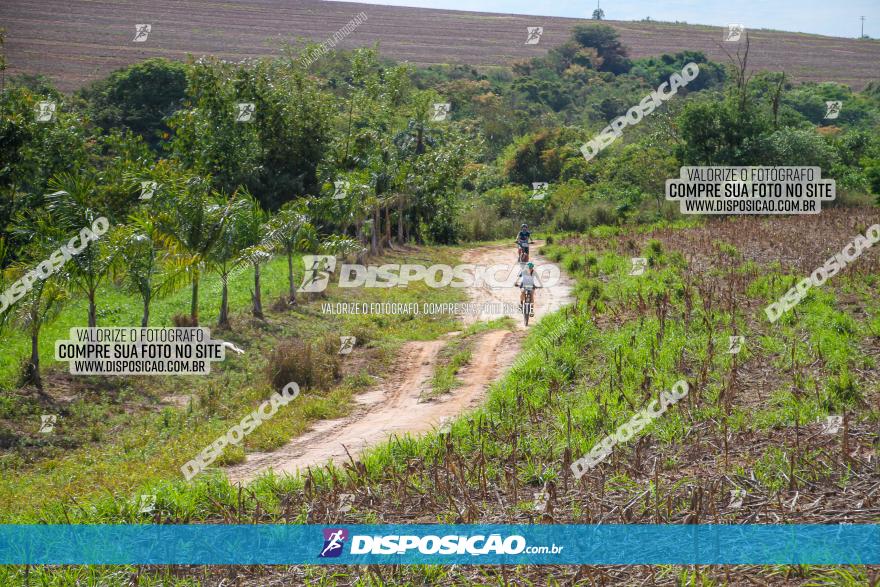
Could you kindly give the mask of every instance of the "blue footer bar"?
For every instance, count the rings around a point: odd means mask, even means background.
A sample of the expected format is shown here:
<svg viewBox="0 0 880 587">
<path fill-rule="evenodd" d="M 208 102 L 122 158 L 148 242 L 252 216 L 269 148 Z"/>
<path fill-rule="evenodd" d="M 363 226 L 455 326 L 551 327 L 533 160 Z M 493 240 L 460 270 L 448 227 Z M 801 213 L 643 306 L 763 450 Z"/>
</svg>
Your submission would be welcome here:
<svg viewBox="0 0 880 587">
<path fill-rule="evenodd" d="M 387 525 L 202 525 L 0 525 L 0 564 L 234 564 L 594 564 L 613 565 L 646 564 L 810 564 L 814 565 L 880 564 L 880 525 Z"/>
</svg>

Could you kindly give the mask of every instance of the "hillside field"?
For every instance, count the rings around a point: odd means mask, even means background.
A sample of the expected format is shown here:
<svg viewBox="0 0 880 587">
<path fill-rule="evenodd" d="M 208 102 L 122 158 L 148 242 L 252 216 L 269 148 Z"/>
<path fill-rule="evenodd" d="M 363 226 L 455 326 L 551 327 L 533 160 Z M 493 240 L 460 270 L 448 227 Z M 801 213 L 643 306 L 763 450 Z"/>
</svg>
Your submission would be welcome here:
<svg viewBox="0 0 880 587">
<path fill-rule="evenodd" d="M 588 21 L 565 18 L 439 10 L 311 0 L 254 0 L 245 8 L 232 3 L 209 0 L 181 2 L 167 0 L 145 3 L 128 0 L 12 0 L 0 3 L 0 22 L 8 31 L 7 46 L 9 73 L 38 73 L 48 76 L 61 91 L 71 91 L 116 69 L 152 57 L 162 56 L 176 59 L 211 54 L 233 60 L 278 54 L 282 45 L 304 39 L 320 42 L 328 38 L 363 10 L 368 19 L 337 46 L 348 49 L 379 44 L 382 55 L 416 64 L 461 63 L 479 67 L 505 65 L 542 54 L 567 40 L 573 27 Z M 784 70 L 794 81 L 836 81 L 860 90 L 871 80 L 876 80 L 880 58 L 880 41 L 849 39 L 765 30 L 750 31 L 752 46 L 750 62 L 756 70 Z M 723 30 L 717 27 L 651 22 L 606 22 L 620 33 L 621 40 L 635 58 L 671 53 L 686 49 L 703 51 L 711 60 L 726 62 L 725 49 L 736 44 L 722 45 Z M 544 26 L 544 35 L 538 45 L 525 45 L 526 26 Z M 153 29 L 145 43 L 133 43 L 135 24 L 151 23 Z"/>
</svg>

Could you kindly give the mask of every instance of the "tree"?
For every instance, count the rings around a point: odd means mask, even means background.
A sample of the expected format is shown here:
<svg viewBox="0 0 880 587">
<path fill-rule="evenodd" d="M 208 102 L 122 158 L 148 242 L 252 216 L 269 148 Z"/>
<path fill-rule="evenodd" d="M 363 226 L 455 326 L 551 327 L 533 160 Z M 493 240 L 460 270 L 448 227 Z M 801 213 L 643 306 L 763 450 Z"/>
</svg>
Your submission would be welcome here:
<svg viewBox="0 0 880 587">
<path fill-rule="evenodd" d="M 199 288 L 202 272 L 205 271 L 215 247 L 220 243 L 232 210 L 232 202 L 227 202 L 216 192 L 211 191 L 207 182 L 198 177 L 188 181 L 185 189 L 176 193 L 168 200 L 172 204 L 159 212 L 157 219 L 157 229 L 160 240 L 170 253 L 170 260 L 175 271 L 169 284 L 178 285 L 182 280 L 191 284 L 190 323 L 196 327 L 199 322 Z"/>
<path fill-rule="evenodd" d="M 224 193 L 233 193 L 237 187 L 253 181 L 258 172 L 260 147 L 255 129 L 254 118 L 263 115 L 259 110 L 254 112 L 249 122 L 239 122 L 238 103 L 254 103 L 253 95 L 238 95 L 236 81 L 239 65 L 210 59 L 203 59 L 191 65 L 188 71 L 187 107 L 178 111 L 167 122 L 174 132 L 171 144 L 171 151 L 177 160 L 191 173 L 209 177 L 213 188 Z"/>
<path fill-rule="evenodd" d="M 306 252 L 316 249 L 318 242 L 317 231 L 307 213 L 308 207 L 307 202 L 303 200 L 295 200 L 287 203 L 268 221 L 265 243 L 274 249 L 283 251 L 287 257 L 288 269 L 289 291 L 288 304 L 296 305 L 296 287 L 294 275 L 294 257 L 296 253 Z"/>
<path fill-rule="evenodd" d="M 652 145 L 649 141 L 630 144 L 618 150 L 615 157 L 611 157 L 607 159 L 601 173 L 601 179 L 613 185 L 623 187 L 636 187 L 641 193 L 653 196 L 659 212 L 665 199 L 665 179 L 676 175 L 680 166 L 675 158 L 667 149 Z"/>
<path fill-rule="evenodd" d="M 67 297 L 63 288 L 54 280 L 40 280 L 34 284 L 31 290 L 27 293 L 16 307 L 9 310 L 11 319 L 30 334 L 31 342 L 31 353 L 23 374 L 23 382 L 35 385 L 38 389 L 42 389 L 42 382 L 40 370 L 39 341 L 40 333 L 43 326 L 52 322 L 59 314 Z M 12 278 L 23 269 L 19 265 L 14 265 L 10 272 Z"/>
<path fill-rule="evenodd" d="M 584 47 L 591 47 L 596 49 L 601 60 L 601 64 L 597 67 L 601 71 L 608 71 L 616 74 L 627 73 L 633 64 L 627 59 L 628 52 L 625 46 L 620 42 L 618 33 L 610 26 L 602 24 L 576 25 L 573 34 L 575 41 Z"/>
<path fill-rule="evenodd" d="M 108 77 L 95 82 L 80 91 L 80 95 L 87 103 L 87 110 L 93 122 L 105 130 L 125 128 L 137 133 L 154 149 L 158 147 L 163 135 L 169 131 L 165 120 L 181 107 L 186 93 L 186 65 L 162 58 L 152 58 L 125 68 L 114 71 Z"/>
<path fill-rule="evenodd" d="M 226 193 L 232 193 L 241 186 L 247 187 L 268 210 L 276 209 L 290 198 L 319 191 L 317 169 L 329 147 L 335 101 L 332 95 L 320 89 L 295 61 L 262 60 L 244 65 L 203 58 L 188 69 L 188 99 L 191 107 L 177 112 L 168 122 L 175 132 L 171 150 L 182 163 L 194 172 L 211 175 L 214 187 Z M 254 110 L 249 121 L 241 121 L 238 116 L 238 104 L 253 103 Z"/>
<path fill-rule="evenodd" d="M 761 137 L 772 130 L 772 122 L 767 114 L 750 102 L 740 104 L 739 95 L 730 92 L 724 101 L 688 101 L 678 118 L 681 141 L 677 149 L 678 157 L 683 165 L 755 165 L 762 164 Z"/>
<path fill-rule="evenodd" d="M 4 28 L 0 28 L 0 92 L 5 88 L 5 77 L 6 63 L 5 52 L 3 48 L 5 43 L 6 32 Z"/>
<path fill-rule="evenodd" d="M 261 60 L 252 68 L 246 68 L 241 73 L 241 82 L 237 92 L 243 95 L 253 95 L 257 113 L 254 125 L 260 147 L 258 174 L 253 182 L 245 184 L 266 209 L 275 210 L 288 200 L 294 197 L 316 192 L 320 183 L 317 172 L 319 164 L 328 155 L 332 133 L 332 122 L 336 107 L 334 96 L 322 90 L 312 78 L 293 60 Z"/>
<path fill-rule="evenodd" d="M 349 187 L 345 198 L 320 205 L 336 212 L 344 219 L 338 225 L 347 230 L 353 226 L 355 237 L 365 244 L 369 241 L 371 253 L 377 254 L 391 238 L 391 221 L 390 206 L 394 203 L 404 206 L 400 193 L 401 168 L 405 167 L 410 148 L 417 154 L 423 153 L 431 139 L 427 137 L 424 123 L 432 106 L 428 101 L 439 102 L 444 101 L 433 94 L 424 98 L 425 120 L 414 120 L 410 117 L 412 105 L 412 86 L 407 65 L 384 68 L 379 64 L 375 50 L 359 50 L 354 52 L 351 62 L 351 77 L 346 85 L 345 110 L 341 124 L 346 129 L 335 146 L 333 181 L 346 181 Z M 403 216 L 398 213 L 399 227 L 402 231 Z M 382 212 L 384 208 L 385 231 L 382 230 Z M 407 143 L 402 151 L 400 143 Z"/>
<path fill-rule="evenodd" d="M 42 391 L 42 382 L 40 370 L 39 339 L 42 326 L 52 322 L 58 315 L 67 297 L 65 291 L 57 282 L 57 277 L 51 276 L 47 279 L 34 279 L 31 288 L 15 303 L 0 315 L 0 325 L 13 324 L 27 332 L 31 340 L 31 354 L 24 367 L 22 379 L 25 384 L 32 384 Z M 0 272 L 0 284 L 12 284 L 32 270 L 34 265 L 41 262 L 49 256 L 55 245 L 52 235 L 57 233 L 57 229 L 44 219 L 36 219 L 31 223 L 24 222 L 19 225 L 20 229 L 28 228 L 31 240 L 23 253 L 22 258 Z"/>
<path fill-rule="evenodd" d="M 880 205 L 880 159 L 870 159 L 866 158 L 862 161 L 865 168 L 865 173 L 868 180 L 871 192 L 878 197 L 876 199 L 878 205 Z"/>
<path fill-rule="evenodd" d="M 81 118 L 65 109 L 66 101 L 62 95 L 53 90 L 43 94 L 36 94 L 29 89 L 10 83 L 8 88 L 0 93 L 0 232 L 11 232 L 10 221 L 21 211 L 32 210 L 44 205 L 43 195 L 47 192 L 49 178 L 65 172 L 73 173 L 89 166 L 90 144 Z M 52 120 L 47 122 L 37 122 L 36 112 L 39 103 L 44 101 L 53 102 L 57 106 Z M 15 258 L 21 242 L 9 240 L 11 259 Z"/>
<path fill-rule="evenodd" d="M 338 174 L 335 178 L 345 184 L 345 196 L 337 199 L 330 195 L 335 191 L 334 184 L 326 184 L 325 196 L 313 210 L 315 217 L 335 226 L 345 234 L 352 233 L 359 242 L 365 244 L 376 236 L 377 232 L 372 229 L 373 220 L 369 218 L 378 208 L 378 202 L 375 193 L 377 189 L 377 177 L 371 168 L 370 161 L 364 161 L 364 167 Z"/>
<path fill-rule="evenodd" d="M 411 184 L 414 177 L 412 172 L 416 160 L 423 155 L 429 146 L 434 146 L 436 141 L 432 133 L 427 129 L 430 110 L 433 98 L 429 93 L 423 93 L 416 96 L 411 106 L 411 117 L 407 122 L 405 128 L 395 135 L 392 142 L 396 147 L 398 174 L 397 196 L 398 212 L 397 241 L 401 244 L 406 240 L 405 222 Z"/>
<path fill-rule="evenodd" d="M 408 119 L 405 129 L 394 137 L 395 160 L 389 168 L 389 191 L 398 202 L 398 241 L 403 242 L 407 236 L 421 242 L 425 236 L 440 242 L 451 242 L 455 240 L 457 208 L 456 190 L 466 162 L 483 143 L 479 136 L 467 136 L 453 121 L 432 121 L 433 104 L 440 101 L 435 93 L 427 91 L 414 93 L 409 103 Z M 375 202 L 381 206 L 382 200 Z"/>
<path fill-rule="evenodd" d="M 526 184 L 530 186 L 531 182 L 552 182 L 557 180 L 562 168 L 559 145 L 561 133 L 559 128 L 528 135 L 519 138 L 508 147 L 501 159 L 503 163 L 503 171 L 508 180 L 514 183 Z"/>
<path fill-rule="evenodd" d="M 240 267 L 244 261 L 240 253 L 247 244 L 245 232 L 245 226 L 248 202 L 236 193 L 230 200 L 226 225 L 218 234 L 216 240 L 207 252 L 204 260 L 204 264 L 219 275 L 221 283 L 221 302 L 218 317 L 218 328 L 230 329 L 228 301 L 228 282 L 230 275 Z"/>
<path fill-rule="evenodd" d="M 680 73 L 685 65 L 692 62 L 699 65 L 699 75 L 687 84 L 686 89 L 690 92 L 722 86 L 726 78 L 725 68 L 720 64 L 709 61 L 703 52 L 689 50 L 673 54 L 664 54 L 658 57 L 650 57 L 635 60 L 629 73 L 644 78 L 653 88 L 667 81 L 673 73 Z"/>
<path fill-rule="evenodd" d="M 453 243 L 457 240 L 458 230 L 458 213 L 461 205 L 460 196 L 457 190 L 464 167 L 473 155 L 474 150 L 480 144 L 471 138 L 454 132 L 447 132 L 445 141 L 436 148 L 430 150 L 413 162 L 410 185 L 412 190 L 412 202 L 408 210 L 416 238 L 421 243 L 426 238 L 435 243 Z"/>
<path fill-rule="evenodd" d="M 151 301 L 164 292 L 165 284 L 159 277 L 161 270 L 161 261 L 163 254 L 159 240 L 158 229 L 155 221 L 149 212 L 141 211 L 130 217 L 130 224 L 116 231 L 113 236 L 113 246 L 118 252 L 114 268 L 115 274 L 126 290 L 141 297 L 143 310 L 142 314 L 141 327 L 146 328 L 149 323 Z"/>
<path fill-rule="evenodd" d="M 761 161 L 763 165 L 788 166 L 817 166 L 821 168 L 824 175 L 828 173 L 837 158 L 835 151 L 814 129 L 805 129 L 783 128 L 761 138 L 760 148 L 762 153 Z"/>
<path fill-rule="evenodd" d="M 262 208 L 259 202 L 250 194 L 246 190 L 242 190 L 239 195 L 241 203 L 241 212 L 236 218 L 236 231 L 243 249 L 239 258 L 242 262 L 250 262 L 254 269 L 254 288 L 252 292 L 252 314 L 255 318 L 264 319 L 261 291 L 261 265 L 271 259 L 270 249 L 265 242 L 267 214 Z"/>
<path fill-rule="evenodd" d="M 58 190 L 46 196 L 47 207 L 59 228 L 69 232 L 79 232 L 95 225 L 103 215 L 94 207 L 92 199 L 96 190 L 95 180 L 89 175 L 85 174 L 74 175 L 65 173 L 49 181 L 50 188 Z M 88 299 L 88 325 L 91 329 L 97 326 L 97 307 L 96 296 L 99 287 L 112 268 L 115 252 L 107 243 L 107 239 L 99 237 L 88 241 L 83 250 L 72 257 L 64 266 L 64 272 L 75 289 L 82 291 Z M 108 223 L 106 218 L 102 221 Z"/>
<path fill-rule="evenodd" d="M 592 19 L 597 20 L 603 20 L 605 17 L 604 9 L 598 8 L 593 11 L 592 15 Z"/>
</svg>

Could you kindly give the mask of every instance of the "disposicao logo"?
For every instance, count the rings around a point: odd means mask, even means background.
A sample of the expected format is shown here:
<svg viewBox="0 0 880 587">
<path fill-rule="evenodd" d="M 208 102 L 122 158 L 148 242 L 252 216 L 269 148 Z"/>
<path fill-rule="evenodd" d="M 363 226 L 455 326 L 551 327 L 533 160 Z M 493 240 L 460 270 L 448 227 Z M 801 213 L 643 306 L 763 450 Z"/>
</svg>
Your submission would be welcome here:
<svg viewBox="0 0 880 587">
<path fill-rule="evenodd" d="M 439 555 L 454 556 L 469 555 L 473 556 L 490 555 L 559 555 L 565 547 L 554 544 L 537 546 L 528 546 L 524 536 L 515 534 L 504 537 L 497 533 L 471 535 L 435 535 L 431 534 L 423 536 L 400 534 L 378 535 L 352 535 L 348 555 Z M 342 553 L 349 536 L 348 530 L 340 528 L 323 529 L 324 543 L 319 558 L 339 557 Z"/>
<path fill-rule="evenodd" d="M 462 555 L 467 554 L 475 556 L 488 554 L 515 555 L 526 552 L 526 540 L 522 536 L 514 535 L 504 538 L 499 534 L 490 534 L 488 537 L 484 535 L 465 536 L 457 535 L 433 535 L 423 536 L 407 535 L 367 536 L 354 535 L 350 554 L 407 554 L 407 550 L 415 550 L 424 555 Z"/>
<path fill-rule="evenodd" d="M 322 550 L 319 554 L 319 558 L 332 558 L 339 557 L 342 553 L 345 542 L 348 538 L 348 530 L 336 528 L 323 529 L 324 542 Z"/>
<path fill-rule="evenodd" d="M 520 263 L 508 264 L 498 264 L 489 266 L 472 264 L 423 266 L 415 264 L 387 264 L 379 266 L 368 266 L 356 264 L 341 264 L 337 283 L 340 288 L 353 288 L 357 287 L 376 288 L 406 287 L 412 282 L 422 281 L 430 288 L 452 287 L 458 288 L 487 286 L 493 288 L 515 287 L 514 283 L 525 269 Z M 305 267 L 304 280 L 298 291 L 303 292 L 321 292 L 326 289 L 336 268 L 336 258 L 325 255 L 311 256 L 306 254 L 303 258 Z M 549 263 L 535 265 L 534 272 L 541 287 L 552 287 L 560 280 L 561 272 L 557 265 Z"/>
</svg>

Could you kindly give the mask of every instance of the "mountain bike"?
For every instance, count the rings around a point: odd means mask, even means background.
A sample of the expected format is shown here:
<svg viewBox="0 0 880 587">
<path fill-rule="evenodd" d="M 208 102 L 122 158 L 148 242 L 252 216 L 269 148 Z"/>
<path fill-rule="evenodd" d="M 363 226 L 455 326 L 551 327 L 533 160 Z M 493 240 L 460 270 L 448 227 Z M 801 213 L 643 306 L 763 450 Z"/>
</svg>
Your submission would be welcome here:
<svg viewBox="0 0 880 587">
<path fill-rule="evenodd" d="M 529 245 L 530 243 L 522 241 L 515 241 L 518 247 L 518 263 L 525 263 L 529 261 Z"/>
<path fill-rule="evenodd" d="M 525 286 L 524 289 L 525 294 L 522 306 L 523 310 L 524 326 L 528 326 L 529 318 L 534 315 L 534 291 L 537 286 Z"/>
</svg>

